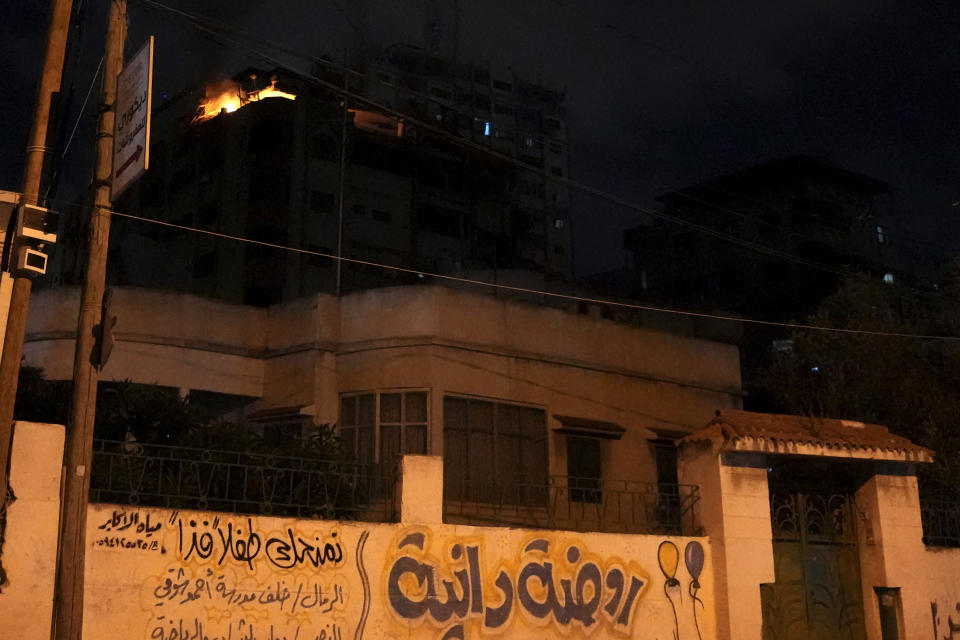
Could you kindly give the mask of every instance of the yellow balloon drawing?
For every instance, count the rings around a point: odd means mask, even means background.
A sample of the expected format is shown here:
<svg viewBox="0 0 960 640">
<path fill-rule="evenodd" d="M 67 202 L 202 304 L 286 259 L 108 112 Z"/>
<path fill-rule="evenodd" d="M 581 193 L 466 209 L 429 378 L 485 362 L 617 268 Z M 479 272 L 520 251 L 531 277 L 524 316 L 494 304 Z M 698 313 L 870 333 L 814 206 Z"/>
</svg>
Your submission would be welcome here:
<svg viewBox="0 0 960 640">
<path fill-rule="evenodd" d="M 674 579 L 679 561 L 679 551 L 676 545 L 672 542 L 668 541 L 664 541 L 659 545 L 658 554 L 658 559 L 661 571 L 668 580 Z"/>
</svg>

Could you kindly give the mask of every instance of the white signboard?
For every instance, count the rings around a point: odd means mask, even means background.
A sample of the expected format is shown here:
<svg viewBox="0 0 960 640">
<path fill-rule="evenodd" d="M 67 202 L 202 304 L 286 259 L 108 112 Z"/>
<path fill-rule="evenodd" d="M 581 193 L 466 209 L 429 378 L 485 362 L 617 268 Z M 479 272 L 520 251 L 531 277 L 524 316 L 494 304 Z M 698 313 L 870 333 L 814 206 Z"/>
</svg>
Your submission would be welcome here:
<svg viewBox="0 0 960 640">
<path fill-rule="evenodd" d="M 154 37 L 150 36 L 149 40 L 133 58 L 124 67 L 118 77 L 115 110 L 112 196 L 113 200 L 135 180 L 146 171 L 149 165 L 149 136 L 150 126 Z"/>
</svg>

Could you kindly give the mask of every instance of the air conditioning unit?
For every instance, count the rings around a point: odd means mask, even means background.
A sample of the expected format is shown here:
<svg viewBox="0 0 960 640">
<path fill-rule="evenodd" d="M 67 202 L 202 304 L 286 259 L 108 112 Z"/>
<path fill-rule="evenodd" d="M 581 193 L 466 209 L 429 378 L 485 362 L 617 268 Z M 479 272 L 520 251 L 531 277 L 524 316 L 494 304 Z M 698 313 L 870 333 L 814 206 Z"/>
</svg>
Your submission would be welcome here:
<svg viewBox="0 0 960 640">
<path fill-rule="evenodd" d="M 43 243 L 55 243 L 57 239 L 58 213 L 36 205 L 22 204 L 17 219 L 17 238 L 28 238 Z"/>
<path fill-rule="evenodd" d="M 15 273 L 28 276 L 35 275 L 42 275 L 46 273 L 48 256 L 43 252 L 21 246 L 17 251 Z"/>
</svg>

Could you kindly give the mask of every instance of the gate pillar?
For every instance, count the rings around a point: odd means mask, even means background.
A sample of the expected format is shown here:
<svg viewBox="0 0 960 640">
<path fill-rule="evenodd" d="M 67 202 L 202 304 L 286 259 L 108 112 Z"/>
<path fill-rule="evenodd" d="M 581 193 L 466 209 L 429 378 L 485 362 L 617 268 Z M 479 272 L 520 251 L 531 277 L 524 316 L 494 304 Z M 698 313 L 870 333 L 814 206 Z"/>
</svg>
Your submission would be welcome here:
<svg viewBox="0 0 960 640">
<path fill-rule="evenodd" d="M 692 443 L 682 448 L 678 471 L 681 482 L 700 485 L 700 494 L 698 520 L 711 540 L 716 597 L 718 640 L 761 640 L 763 627 L 760 584 L 774 582 L 774 566 L 766 462 L 763 454 L 729 452 L 719 453 L 713 447 Z"/>
<path fill-rule="evenodd" d="M 918 487 L 912 464 L 877 463 L 877 473 L 857 491 L 856 500 L 862 518 L 860 554 L 866 627 L 869 640 L 881 640 L 880 604 L 876 588 L 899 589 L 901 601 L 900 638 L 923 638 L 929 635 L 931 625 L 929 595 L 924 588 L 926 584 L 925 558 Z"/>
</svg>

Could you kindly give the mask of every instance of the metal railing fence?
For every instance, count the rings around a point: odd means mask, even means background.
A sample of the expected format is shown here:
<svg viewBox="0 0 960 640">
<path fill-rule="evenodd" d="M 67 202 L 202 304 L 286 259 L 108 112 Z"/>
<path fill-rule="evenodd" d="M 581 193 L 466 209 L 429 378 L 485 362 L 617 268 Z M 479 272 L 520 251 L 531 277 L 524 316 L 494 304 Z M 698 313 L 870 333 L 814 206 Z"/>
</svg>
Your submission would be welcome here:
<svg viewBox="0 0 960 640">
<path fill-rule="evenodd" d="M 941 497 L 921 498 L 921 517 L 924 543 L 929 546 L 960 547 L 960 501 Z"/>
<path fill-rule="evenodd" d="M 683 535 L 701 535 L 694 508 L 700 497 L 699 486 L 683 484 L 678 485 L 610 479 L 584 478 L 557 475 L 549 477 L 545 484 L 519 479 L 499 478 L 490 482 L 446 476 L 444 484 L 444 517 L 446 522 L 480 525 L 502 525 L 534 528 L 642 534 Z"/>
<path fill-rule="evenodd" d="M 90 499 L 94 502 L 138 505 L 292 517 L 381 522 L 398 520 L 395 492 L 397 474 L 395 466 L 362 464 L 331 460 L 278 456 L 262 453 L 227 451 L 101 440 L 94 441 Z"/>
</svg>

